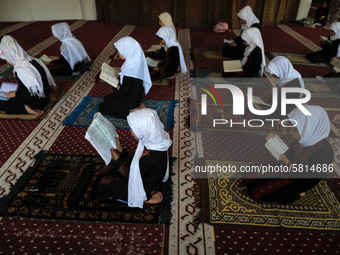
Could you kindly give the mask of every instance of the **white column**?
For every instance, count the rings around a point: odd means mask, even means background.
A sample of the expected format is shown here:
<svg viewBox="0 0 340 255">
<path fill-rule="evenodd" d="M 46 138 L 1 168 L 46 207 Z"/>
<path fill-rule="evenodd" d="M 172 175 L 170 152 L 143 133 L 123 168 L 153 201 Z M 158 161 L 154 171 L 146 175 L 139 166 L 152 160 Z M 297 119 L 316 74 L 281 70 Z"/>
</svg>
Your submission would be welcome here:
<svg viewBox="0 0 340 255">
<path fill-rule="evenodd" d="M 82 18 L 85 20 L 97 20 L 97 14 L 95 0 L 80 0 L 81 9 L 82 13 Z"/>
<path fill-rule="evenodd" d="M 298 11 L 297 15 L 296 20 L 301 20 L 307 18 L 308 16 L 309 11 L 311 6 L 312 0 L 300 0 L 299 8 Z"/>
</svg>

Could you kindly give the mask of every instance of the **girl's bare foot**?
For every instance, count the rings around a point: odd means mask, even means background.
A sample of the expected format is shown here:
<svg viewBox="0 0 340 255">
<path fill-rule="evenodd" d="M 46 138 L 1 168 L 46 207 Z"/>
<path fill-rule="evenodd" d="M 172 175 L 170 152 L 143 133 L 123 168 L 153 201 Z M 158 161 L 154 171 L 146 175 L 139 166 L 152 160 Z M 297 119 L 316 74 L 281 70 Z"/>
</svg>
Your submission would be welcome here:
<svg viewBox="0 0 340 255">
<path fill-rule="evenodd" d="M 40 110 L 36 110 L 31 108 L 30 106 L 26 105 L 25 104 L 25 108 L 28 114 L 41 116 L 44 112 L 45 111 Z"/>
<path fill-rule="evenodd" d="M 306 192 L 303 192 L 299 193 L 299 194 L 301 198 L 305 196 L 306 194 Z"/>
<path fill-rule="evenodd" d="M 162 193 L 160 192 L 156 192 L 158 193 L 154 193 L 150 199 L 145 202 L 145 203 L 152 204 L 157 204 L 161 202 L 162 202 L 163 198 Z"/>
</svg>

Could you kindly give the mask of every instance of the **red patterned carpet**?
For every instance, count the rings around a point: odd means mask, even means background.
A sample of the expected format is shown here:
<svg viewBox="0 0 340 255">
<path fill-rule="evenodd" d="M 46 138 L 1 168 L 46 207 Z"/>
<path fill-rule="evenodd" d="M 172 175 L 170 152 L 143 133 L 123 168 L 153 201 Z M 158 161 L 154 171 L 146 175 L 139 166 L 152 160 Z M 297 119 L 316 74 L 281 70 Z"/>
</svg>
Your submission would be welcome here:
<svg viewBox="0 0 340 255">
<path fill-rule="evenodd" d="M 166 240 L 168 239 L 168 227 L 161 225 L 114 224 L 109 223 L 87 222 L 55 221 L 26 219 L 22 218 L 5 218 L 0 221 L 0 229 L 2 237 L 0 241 L 0 254 L 153 254 L 157 255 L 162 254 L 168 247 Z"/>
<path fill-rule="evenodd" d="M 338 242 L 336 241 L 339 237 L 339 231 L 321 231 L 305 230 L 301 231 L 291 230 L 283 228 L 275 229 L 268 227 L 257 227 L 216 224 L 213 228 L 213 235 L 215 238 L 215 254 L 327 254 L 336 254 L 340 253 L 340 247 Z M 244 135 L 219 132 L 210 133 L 204 132 L 196 136 L 196 146 L 200 147 L 198 154 L 205 159 L 249 162 L 272 161 L 272 156 L 263 148 L 264 140 L 264 135 Z M 311 52 L 310 44 L 319 44 L 319 36 L 329 34 L 325 29 L 307 29 L 300 25 L 294 24 L 289 24 L 289 28 L 296 32 L 307 39 L 306 41 L 301 40 L 293 34 L 276 26 L 271 26 L 263 27 L 261 32 L 264 41 L 265 51 L 282 52 L 301 54 L 306 54 Z M 206 38 L 207 41 L 201 42 L 198 38 L 203 38 L 203 34 L 208 34 L 208 31 L 195 31 L 191 28 L 191 36 L 192 48 L 202 48 L 218 50 L 223 48 L 215 43 L 216 37 Z M 309 77 L 322 76 L 332 71 L 332 68 L 326 68 L 297 65 L 294 67 L 305 77 Z M 340 109 L 339 99 L 331 97 L 332 91 L 329 92 L 330 98 L 318 98 L 318 94 L 315 90 L 310 103 L 332 108 Z M 200 68 L 222 70 L 222 61 L 204 61 L 200 60 L 193 63 L 195 68 Z M 336 156 L 334 166 L 338 167 L 339 158 L 338 137 L 331 133 L 331 143 Z M 234 208 L 237 212 L 237 205 L 229 204 L 227 198 L 224 206 L 231 209 Z M 340 193 L 339 186 L 335 186 L 331 189 L 336 193 Z M 282 138 L 289 144 L 290 139 L 289 135 Z M 268 91 L 263 91 L 261 97 L 265 98 Z M 200 92 L 197 91 L 198 99 Z M 212 208 L 217 205 L 211 204 Z M 227 38 L 227 34 L 223 35 Z M 221 182 L 221 186 L 225 185 Z"/>
<path fill-rule="evenodd" d="M 337 241 L 339 237 L 338 233 L 328 233 L 310 232 L 294 230 L 283 230 L 277 231 L 270 228 L 247 228 L 233 227 L 225 228 L 221 226 L 216 226 L 214 227 L 216 239 L 216 254 L 226 254 L 230 255 L 243 254 L 312 254 L 338 254 L 340 250 L 340 245 Z"/>
<path fill-rule="evenodd" d="M 0 22 L 0 30 L 2 30 L 9 27 L 13 26 L 19 23 L 20 22 Z"/>
<path fill-rule="evenodd" d="M 173 140 L 171 155 L 177 157 L 174 168 L 173 187 L 172 224 L 168 226 L 162 225 L 142 225 L 111 223 L 37 220 L 20 218 L 1 218 L 0 223 L 0 254 L 164 254 L 335 254 L 340 252 L 339 243 L 339 231 L 303 231 L 262 227 L 257 228 L 244 226 L 215 225 L 213 229 L 207 224 L 197 223 L 196 219 L 199 209 L 196 203 L 197 196 L 190 168 L 190 161 L 192 139 L 187 125 L 189 116 L 190 78 L 188 74 L 182 74 L 165 87 L 153 86 L 146 98 L 152 99 L 180 100 L 175 110 L 175 128 L 170 132 Z M 87 128 L 68 126 L 62 126 L 62 122 L 81 100 L 85 96 L 103 96 L 111 92 L 112 87 L 98 80 L 101 62 L 107 62 L 114 66 L 121 67 L 122 61 L 112 59 L 116 52 L 112 44 L 123 36 L 130 35 L 137 39 L 144 49 L 159 42 L 155 35 L 157 28 L 140 27 L 117 25 L 94 21 L 66 21 L 74 26 L 73 34 L 80 39 L 94 62 L 92 69 L 77 80 L 57 80 L 58 89 L 65 94 L 43 120 L 34 121 L 0 120 L 0 137 L 3 141 L 0 146 L 0 196 L 4 195 L 33 161 L 32 157 L 41 150 L 56 153 L 85 154 L 97 154 L 84 137 Z M 264 135 L 243 135 L 226 134 L 222 132 L 217 134 L 203 133 L 200 142 L 209 145 L 203 153 L 206 158 L 225 157 L 229 160 L 246 161 L 270 160 L 271 156 L 262 148 Z M 50 26 L 56 22 L 34 22 L 15 29 L 11 33 L 27 50 L 55 55 L 59 53 L 60 42 L 53 41 Z M 190 49 L 223 49 L 223 39 L 235 37 L 234 33 L 229 32 L 217 34 L 210 29 L 183 29 L 178 31 L 178 39 L 182 45 L 188 67 L 190 59 Z M 304 44 L 277 26 L 269 26 L 262 29 L 263 38 L 266 51 L 298 53 L 307 53 L 311 50 Z M 311 103 L 331 108 L 340 108 L 339 99 L 331 98 L 312 98 Z M 222 70 L 221 61 L 194 61 L 194 67 Z M 117 130 L 123 142 L 129 149 L 133 149 L 136 145 L 128 130 Z M 311 35 L 300 27 L 289 25 L 292 29 L 314 42 L 321 31 L 314 31 Z M 325 71 L 316 68 L 296 67 L 305 76 L 323 75 Z M 2 22 L 0 26 L 0 30 L 20 24 L 13 22 Z M 338 138 L 332 137 L 332 144 L 336 150 L 340 148 Z M 222 100 L 230 100 L 230 95 L 223 95 Z M 37 47 L 39 43 L 43 43 L 41 52 Z M 340 162 L 339 153 L 336 162 Z M 0 67 L 5 64 L 1 60 Z M 11 80 L 9 77 L 1 80 Z"/>
<path fill-rule="evenodd" d="M 57 22 L 54 21 L 36 21 L 38 22 L 33 22 L 33 23 L 23 27 L 8 34 L 15 38 L 25 50 L 27 50 L 37 45 L 37 44 L 51 36 L 53 36 L 51 30 L 51 26 Z M 66 22 L 70 25 L 76 21 L 74 20 L 70 20 Z"/>
<path fill-rule="evenodd" d="M 212 49 L 216 50 L 218 49 L 222 49 L 224 44 L 222 39 L 229 39 L 234 38 L 237 36 L 232 32 L 227 31 L 222 33 L 217 33 L 215 32 L 211 29 L 190 29 L 191 43 L 192 48 L 197 49 Z"/>
<path fill-rule="evenodd" d="M 328 37 L 329 35 L 329 30 L 328 30 L 324 28 L 312 28 L 308 29 L 304 27 L 304 26 L 300 24 L 291 23 L 287 25 L 295 31 L 304 36 L 313 42 L 318 45 L 320 44 L 320 36 L 324 36 Z"/>
<path fill-rule="evenodd" d="M 295 53 L 306 54 L 311 51 L 305 46 L 300 43 L 290 35 L 281 30 L 279 27 L 275 26 L 268 26 L 262 28 L 261 32 L 263 39 L 265 50 L 267 52 L 284 52 Z"/>
</svg>

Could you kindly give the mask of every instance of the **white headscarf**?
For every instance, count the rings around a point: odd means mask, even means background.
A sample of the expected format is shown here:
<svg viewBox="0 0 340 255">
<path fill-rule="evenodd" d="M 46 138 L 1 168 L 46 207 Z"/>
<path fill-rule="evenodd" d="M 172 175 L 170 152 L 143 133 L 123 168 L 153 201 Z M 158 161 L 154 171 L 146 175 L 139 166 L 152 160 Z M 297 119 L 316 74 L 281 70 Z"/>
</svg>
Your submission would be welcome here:
<svg viewBox="0 0 340 255">
<path fill-rule="evenodd" d="M 259 29 L 257 28 L 246 28 L 242 33 L 241 38 L 245 41 L 250 45 L 246 48 L 244 53 L 244 57 L 241 62 L 242 66 L 247 63 L 248 57 L 255 48 L 257 46 L 261 49 L 262 59 L 260 74 L 261 78 L 263 74 L 264 66 L 266 65 L 266 61 L 264 53 L 264 46 L 261 34 Z"/>
<path fill-rule="evenodd" d="M 237 15 L 239 18 L 246 21 L 246 24 L 242 24 L 242 29 L 250 28 L 253 24 L 258 23 L 260 22 L 258 18 L 255 15 L 252 10 L 250 6 L 247 5 L 238 12 Z"/>
<path fill-rule="evenodd" d="M 304 105 L 307 110 L 312 114 L 307 116 L 302 113 L 300 109 L 296 108 L 288 114 L 289 119 L 293 119 L 297 121 L 297 128 L 301 137 L 302 138 L 298 141 L 301 145 L 301 148 L 311 146 L 324 139 L 328 137 L 330 132 L 330 121 L 326 111 L 322 107 L 314 105 Z"/>
<path fill-rule="evenodd" d="M 333 41 L 339 39 L 340 39 L 340 22 L 334 22 L 330 25 L 330 29 L 335 32 L 335 35 L 334 36 L 330 36 L 330 40 Z M 337 55 L 335 56 L 340 57 L 340 44 L 338 48 Z"/>
<path fill-rule="evenodd" d="M 173 30 L 176 35 L 176 32 L 174 24 L 172 20 L 172 19 L 171 15 L 167 12 L 164 12 L 159 15 L 159 19 L 163 22 L 165 26 L 169 26 L 172 27 Z"/>
<path fill-rule="evenodd" d="M 174 32 L 171 27 L 167 26 L 163 26 L 157 31 L 156 35 L 161 38 L 166 42 L 166 46 L 169 48 L 174 46 L 178 48 L 179 53 L 181 72 L 186 74 L 187 70 L 185 62 L 184 57 L 181 46 L 177 40 Z"/>
<path fill-rule="evenodd" d="M 139 140 L 130 168 L 128 186 L 128 205 L 131 207 L 138 207 L 142 208 L 145 200 L 147 199 L 140 172 L 139 161 L 143 153 L 145 147 L 149 150 L 164 151 L 168 150 L 172 143 L 168 133 L 164 131 L 164 127 L 159 118 L 155 110 L 145 108 L 130 113 L 127 117 L 128 124 Z M 168 159 L 166 173 L 164 177 L 163 182 L 167 181 L 169 174 L 169 161 Z"/>
<path fill-rule="evenodd" d="M 305 88 L 304 81 L 303 81 L 300 73 L 296 70 L 294 68 L 290 61 L 285 57 L 281 56 L 276 56 L 276 57 L 272 59 L 266 67 L 266 69 L 265 69 L 268 73 L 273 74 L 279 77 L 278 84 L 279 87 L 281 87 L 287 83 L 297 78 L 299 79 L 301 88 Z"/>
<path fill-rule="evenodd" d="M 14 68 L 13 72 L 17 74 L 18 77 L 21 81 L 26 87 L 31 95 L 36 95 L 40 98 L 45 98 L 43 82 L 41 76 L 39 72 L 30 62 L 34 59 L 26 53 L 26 52 L 18 43 L 14 38 L 8 35 L 4 35 L 2 39 L 0 45 L 0 58 L 6 60 L 12 64 Z M 56 85 L 47 67 L 39 60 L 34 58 L 43 68 L 46 74 L 48 81 L 49 85 L 56 87 Z"/>
<path fill-rule="evenodd" d="M 145 55 L 139 43 L 133 38 L 129 36 L 127 36 L 120 39 L 116 42 L 114 44 L 116 48 L 124 57 L 125 61 L 121 68 L 120 77 L 120 81 L 122 85 L 123 81 L 123 76 L 127 76 L 143 80 L 143 84 L 145 93 L 146 95 L 148 93 L 152 85 L 150 74 L 148 69 L 146 60 Z"/>
<path fill-rule="evenodd" d="M 79 62 L 86 61 L 90 61 L 90 58 L 87 53 L 82 43 L 71 34 L 70 28 L 68 24 L 64 22 L 60 23 L 57 23 L 51 27 L 53 35 L 57 38 L 62 42 L 61 48 L 60 48 L 62 56 L 67 60 L 70 65 L 72 70 L 73 70 L 75 65 Z"/>
</svg>

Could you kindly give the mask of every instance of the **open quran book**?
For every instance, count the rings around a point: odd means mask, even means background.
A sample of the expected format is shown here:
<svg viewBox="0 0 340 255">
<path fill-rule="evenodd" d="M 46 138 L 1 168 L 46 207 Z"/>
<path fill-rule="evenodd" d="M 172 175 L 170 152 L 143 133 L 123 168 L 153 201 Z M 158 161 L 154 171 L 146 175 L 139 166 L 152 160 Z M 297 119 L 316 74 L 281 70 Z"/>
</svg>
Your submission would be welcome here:
<svg viewBox="0 0 340 255">
<path fill-rule="evenodd" d="M 40 60 L 44 62 L 48 62 L 48 63 L 52 61 L 52 58 L 48 57 L 47 55 L 43 54 L 40 58 Z"/>
<path fill-rule="evenodd" d="M 327 37 L 323 36 L 320 36 L 321 39 L 327 42 L 332 44 L 332 40 L 331 42 Z"/>
<path fill-rule="evenodd" d="M 101 67 L 101 72 L 99 78 L 111 85 L 115 88 L 119 88 L 119 75 L 118 71 L 104 62 Z"/>
<path fill-rule="evenodd" d="M 223 68 L 224 72 L 241 72 L 243 71 L 242 67 L 241 62 L 240 60 L 226 60 L 228 61 L 223 61 Z"/>
<path fill-rule="evenodd" d="M 0 89 L 0 100 L 2 100 L 7 101 L 8 99 L 7 95 L 5 94 L 8 92 L 13 91 L 17 91 L 18 86 L 19 85 L 15 83 L 3 82 L 2 83 Z"/>
<path fill-rule="evenodd" d="M 153 67 L 157 67 L 158 66 L 158 62 L 155 61 L 149 57 L 147 57 L 146 60 L 148 66 Z"/>
<path fill-rule="evenodd" d="M 147 48 L 147 52 L 154 52 L 161 49 L 162 48 L 164 48 L 166 50 L 167 47 L 164 45 L 159 44 L 155 45 L 152 45 L 148 50 Z"/>
<path fill-rule="evenodd" d="M 117 149 L 115 137 L 118 137 L 115 127 L 109 120 L 104 117 L 101 113 L 98 112 L 94 115 L 93 120 L 86 133 L 85 137 L 91 144 L 96 150 L 103 159 L 107 165 L 110 163 L 112 156 L 110 148 Z"/>
<path fill-rule="evenodd" d="M 271 138 L 266 142 L 265 146 L 269 152 L 273 155 L 275 159 L 279 160 L 281 155 L 283 154 L 289 149 L 287 145 L 282 141 L 280 137 L 277 134 L 273 137 L 275 138 Z"/>
</svg>

